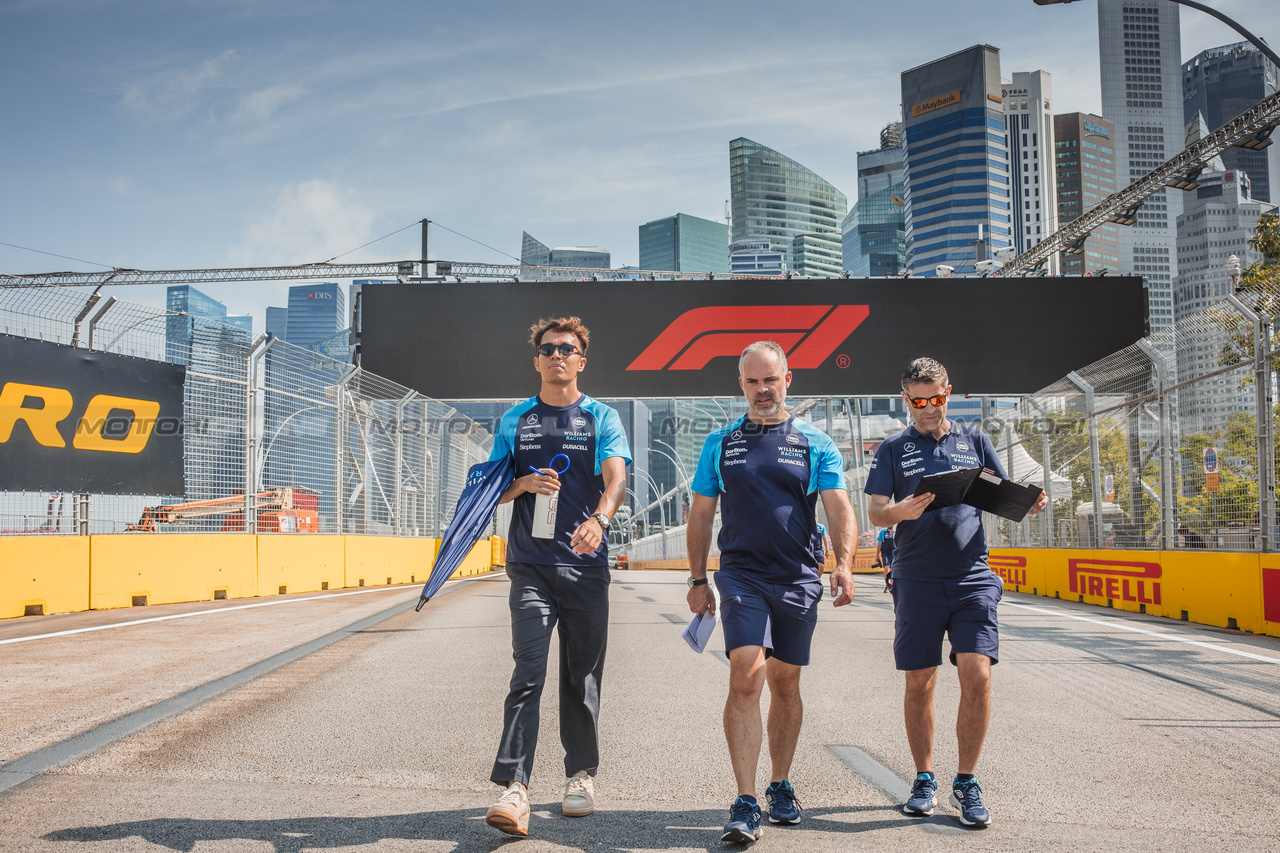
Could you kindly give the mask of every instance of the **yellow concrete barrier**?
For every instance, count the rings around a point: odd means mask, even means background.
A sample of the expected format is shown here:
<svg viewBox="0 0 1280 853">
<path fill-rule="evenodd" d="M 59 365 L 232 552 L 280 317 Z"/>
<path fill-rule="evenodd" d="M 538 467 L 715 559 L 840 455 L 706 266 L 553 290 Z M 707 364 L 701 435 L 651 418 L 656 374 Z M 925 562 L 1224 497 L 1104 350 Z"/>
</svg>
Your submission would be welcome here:
<svg viewBox="0 0 1280 853">
<path fill-rule="evenodd" d="M 347 582 L 345 562 L 345 535 L 308 534 L 302 535 L 277 534 L 248 537 L 257 540 L 257 595 L 262 596 L 336 589 L 355 584 Z"/>
<path fill-rule="evenodd" d="M 90 550 L 88 536 L 31 536 L 0 537 L 0 618 L 82 611 L 89 609 Z"/>
<path fill-rule="evenodd" d="M 258 594 L 257 571 L 257 539 L 266 537 L 221 534 L 161 535 L 136 533 L 112 535 L 95 535 L 90 537 L 89 609 L 121 608 L 134 605 L 209 600 L 219 597 L 234 598 L 251 597 Z"/>
<path fill-rule="evenodd" d="M 1280 622 L 1268 620 L 1267 614 L 1280 621 L 1280 559 L 1275 555 L 1198 551 L 1164 552 L 1099 550 L 997 549 L 991 552 L 990 567 L 1003 578 L 1005 589 L 1200 623 L 1280 636 Z"/>
<path fill-rule="evenodd" d="M 425 583 L 433 564 L 439 540 L 347 535 L 345 539 L 345 573 L 347 586 L 370 586 L 417 583 Z"/>
</svg>

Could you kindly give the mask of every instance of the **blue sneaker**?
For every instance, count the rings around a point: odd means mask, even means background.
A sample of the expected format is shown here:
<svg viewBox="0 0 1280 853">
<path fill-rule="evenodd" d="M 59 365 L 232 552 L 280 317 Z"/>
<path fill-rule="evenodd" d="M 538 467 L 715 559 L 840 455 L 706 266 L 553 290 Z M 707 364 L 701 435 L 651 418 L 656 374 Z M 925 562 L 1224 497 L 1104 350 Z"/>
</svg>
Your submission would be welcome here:
<svg viewBox="0 0 1280 853">
<path fill-rule="evenodd" d="M 954 781 L 952 794 L 950 800 L 951 805 L 960 810 L 959 820 L 966 826 L 986 826 L 992 822 L 990 813 L 983 800 L 980 785 L 975 778 L 966 782 Z"/>
<path fill-rule="evenodd" d="M 909 797 L 903 808 L 904 814 L 928 816 L 932 815 L 937 804 L 936 792 L 938 785 L 932 773 L 922 772 L 917 775 Z"/>
<path fill-rule="evenodd" d="M 731 806 L 729 822 L 725 825 L 721 840 L 738 843 L 753 842 L 759 839 L 762 833 L 761 826 L 761 813 L 758 802 L 750 802 L 739 796 Z"/>
<path fill-rule="evenodd" d="M 801 822 L 800 806 L 796 799 L 793 786 L 786 779 L 776 783 L 771 783 L 766 790 L 766 798 L 768 802 L 769 819 L 771 823 L 782 825 L 795 825 Z"/>
</svg>

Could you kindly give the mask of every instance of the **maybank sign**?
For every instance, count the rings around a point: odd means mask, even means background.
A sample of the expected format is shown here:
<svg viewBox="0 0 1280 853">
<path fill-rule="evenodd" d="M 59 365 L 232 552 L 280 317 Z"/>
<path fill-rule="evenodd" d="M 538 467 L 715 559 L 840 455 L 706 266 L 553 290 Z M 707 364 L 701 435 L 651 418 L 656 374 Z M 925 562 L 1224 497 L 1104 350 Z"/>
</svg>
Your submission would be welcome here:
<svg viewBox="0 0 1280 853">
<path fill-rule="evenodd" d="M 957 90 L 952 92 L 913 106 L 911 116 L 916 117 L 938 109 L 960 103 L 962 91 Z"/>
<path fill-rule="evenodd" d="M 1109 129 L 1086 119 L 1083 123 L 1083 127 L 1087 135 L 1094 136 L 1100 136 L 1109 139 Z"/>
</svg>

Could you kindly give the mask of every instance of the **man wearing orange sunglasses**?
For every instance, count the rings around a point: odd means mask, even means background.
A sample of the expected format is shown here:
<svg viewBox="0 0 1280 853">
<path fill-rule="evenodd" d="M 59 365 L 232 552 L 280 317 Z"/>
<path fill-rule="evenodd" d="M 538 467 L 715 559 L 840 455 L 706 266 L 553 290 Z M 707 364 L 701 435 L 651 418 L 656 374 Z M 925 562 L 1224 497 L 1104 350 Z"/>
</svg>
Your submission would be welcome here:
<svg viewBox="0 0 1280 853">
<path fill-rule="evenodd" d="M 957 669 L 962 693 L 957 721 L 958 772 L 953 783 L 951 801 L 964 825 L 984 826 L 992 821 L 975 774 L 989 722 L 991 670 L 1000 653 L 996 610 L 1003 588 L 1001 579 L 990 570 L 980 510 L 963 504 L 930 510 L 933 494 L 913 495 L 923 476 L 979 466 L 1007 478 L 990 438 L 977 426 L 960 425 L 946 417 L 951 387 L 946 369 L 934 359 L 920 357 L 907 366 L 900 381 L 913 424 L 879 445 L 866 482 L 870 523 L 881 526 L 897 525 L 891 574 L 895 616 L 895 666 L 906 673 L 904 711 L 908 739 L 918 773 L 904 810 L 909 815 L 931 815 L 937 802 L 932 759 L 934 727 L 933 697 L 945 633 L 951 644 L 950 661 Z M 1048 500 L 1043 492 L 1031 512 L 1038 512 Z"/>
</svg>

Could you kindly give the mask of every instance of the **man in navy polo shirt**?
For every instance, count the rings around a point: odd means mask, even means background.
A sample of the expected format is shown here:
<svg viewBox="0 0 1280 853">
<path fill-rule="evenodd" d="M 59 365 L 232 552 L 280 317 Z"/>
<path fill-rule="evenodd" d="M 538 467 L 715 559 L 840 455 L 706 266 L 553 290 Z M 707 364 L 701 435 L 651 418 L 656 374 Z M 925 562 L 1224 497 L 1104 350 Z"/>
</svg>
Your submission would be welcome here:
<svg viewBox="0 0 1280 853">
<path fill-rule="evenodd" d="M 856 522 L 845 487 L 841 455 L 829 437 L 808 424 L 795 420 L 784 406 L 791 379 L 783 349 L 771 340 L 746 347 L 740 359 L 740 383 L 748 405 L 747 415 L 710 435 L 704 445 L 693 480 L 687 534 L 690 569 L 688 600 L 692 612 L 715 611 L 715 598 L 707 584 L 707 565 L 717 501 L 721 501 L 720 564 L 715 580 L 721 603 L 720 617 L 730 664 L 730 685 L 724 713 L 724 727 L 738 792 L 721 840 L 741 843 L 759 839 L 761 811 L 754 791 L 762 737 L 760 696 L 767 681 L 771 696 L 768 724 L 771 782 L 766 791 L 771 823 L 789 825 L 801 821 L 794 788 L 787 779 L 804 715 L 799 688 L 801 668 L 808 664 L 822 586 L 824 547 L 816 517 L 816 502 L 821 496 L 837 561 L 829 583 L 836 607 L 851 602 L 855 591 L 850 568 L 857 538 Z"/>
<path fill-rule="evenodd" d="M 529 812 L 527 790 L 538 734 L 539 705 L 544 684 L 551 631 L 559 625 L 560 729 L 567 775 L 561 810 L 567 816 L 587 816 L 595 810 L 593 778 L 599 762 L 598 735 L 599 692 L 606 651 L 608 608 L 607 532 L 611 518 L 625 497 L 625 467 L 632 459 L 618 412 L 578 391 L 578 378 L 585 367 L 589 333 L 577 317 L 540 320 L 533 325 L 534 367 L 541 377 L 541 393 L 506 411 L 497 429 L 491 460 L 513 453 L 518 475 L 499 500 L 514 501 L 507 550 L 514 670 L 505 704 L 503 734 L 490 779 L 507 789 L 486 814 L 486 823 L 508 834 L 527 836 Z M 550 537 L 540 539 L 533 523 L 539 495 L 557 499 Z"/>
<path fill-rule="evenodd" d="M 950 660 L 957 668 L 961 691 L 957 728 L 959 759 L 951 799 L 965 825 L 986 825 L 992 821 L 974 774 L 989 723 L 991 666 L 1000 656 L 996 608 L 1003 591 L 1001 579 L 989 569 L 980 510 L 963 504 L 926 512 L 933 494 L 913 496 L 922 476 L 978 466 L 1007 477 L 989 437 L 978 427 L 961 426 L 945 416 L 951 387 L 945 367 L 931 358 L 913 360 L 902 375 L 901 384 L 913 425 L 879 445 L 866 481 L 870 522 L 888 527 L 897 524 L 891 572 L 895 617 L 894 657 L 897 669 L 905 671 L 904 721 L 917 773 L 904 813 L 929 816 L 937 802 L 932 757 L 934 726 L 933 697 L 945 633 L 951 641 Z M 1048 500 L 1043 493 L 1031 512 L 1038 512 Z"/>
</svg>

